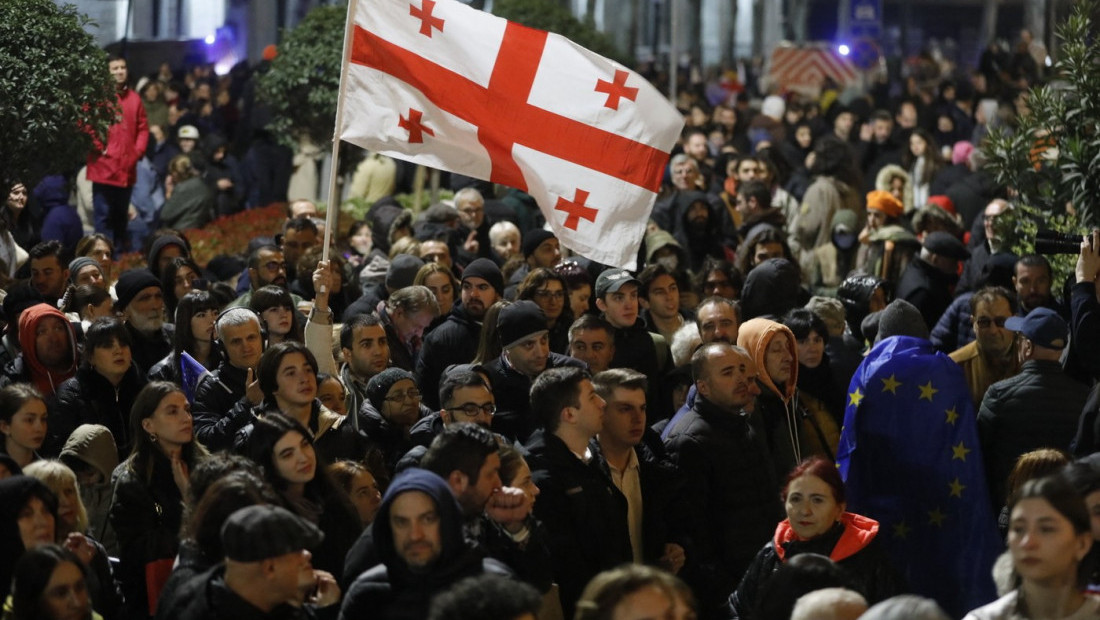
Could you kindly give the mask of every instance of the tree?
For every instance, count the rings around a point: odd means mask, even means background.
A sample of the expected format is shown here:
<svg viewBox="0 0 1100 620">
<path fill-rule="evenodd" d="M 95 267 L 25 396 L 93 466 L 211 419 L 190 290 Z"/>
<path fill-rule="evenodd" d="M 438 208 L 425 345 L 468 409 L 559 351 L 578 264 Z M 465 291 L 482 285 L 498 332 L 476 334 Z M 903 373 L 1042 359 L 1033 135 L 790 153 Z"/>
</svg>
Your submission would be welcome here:
<svg viewBox="0 0 1100 620">
<path fill-rule="evenodd" d="M 993 131 L 983 149 L 988 159 L 988 167 L 998 182 L 1015 190 L 1020 206 L 1015 216 L 1016 252 L 1026 252 L 1033 249 L 1034 230 L 1047 229 L 1069 232 L 1100 226 L 1100 80 L 1100 54 L 1093 18 L 1100 4 L 1095 0 L 1080 0 L 1056 33 L 1062 43 L 1060 56 L 1054 67 L 1054 77 L 1049 83 L 1031 88 L 1027 95 L 1027 113 L 1021 115 L 1016 129 Z"/>
<path fill-rule="evenodd" d="M 554 0 L 496 0 L 493 5 L 493 14 L 514 22 L 561 35 L 590 50 L 627 66 L 633 65 L 632 58 L 618 49 L 609 37 L 595 29 L 590 21 L 583 22 L 575 18 L 570 11 Z"/>
<path fill-rule="evenodd" d="M 272 62 L 271 68 L 259 79 L 258 92 L 260 99 L 270 106 L 272 117 L 268 127 L 281 142 L 292 148 L 298 147 L 297 136 L 299 132 L 307 132 L 313 142 L 324 147 L 330 144 L 333 136 L 341 66 L 341 58 L 347 10 L 347 6 L 320 6 L 311 10 L 295 29 L 287 32 L 278 46 L 278 54 Z"/>
<path fill-rule="evenodd" d="M 48 174 L 73 170 L 82 165 L 91 149 L 93 134 L 105 142 L 107 129 L 117 115 L 115 90 L 108 70 L 106 53 L 97 47 L 85 28 L 91 22 L 71 5 L 59 7 L 51 0 L 3 0 L 0 4 L 0 143 L 0 179 L 4 195 L 13 182 L 20 181 L 31 187 Z"/>
</svg>

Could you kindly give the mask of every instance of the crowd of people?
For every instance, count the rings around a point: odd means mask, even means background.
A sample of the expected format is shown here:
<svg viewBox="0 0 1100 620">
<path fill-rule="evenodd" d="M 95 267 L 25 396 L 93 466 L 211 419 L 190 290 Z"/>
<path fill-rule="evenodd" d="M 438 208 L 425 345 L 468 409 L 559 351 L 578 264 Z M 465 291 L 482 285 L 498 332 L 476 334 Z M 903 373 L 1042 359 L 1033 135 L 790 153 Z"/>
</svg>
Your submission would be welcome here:
<svg viewBox="0 0 1100 620">
<path fill-rule="evenodd" d="M 1100 374 L 1100 232 L 1082 239 L 1075 274 L 1063 286 L 1042 254 L 1016 256 L 1008 240 L 1012 193 L 983 168 L 982 140 L 1027 112 L 1024 76 L 991 65 L 969 76 L 910 78 L 898 92 L 879 89 L 853 97 L 827 89 L 819 99 L 769 94 L 761 100 L 698 85 L 680 96 L 686 124 L 633 270 L 597 264 L 564 248 L 528 194 L 455 174 L 441 175 L 454 197 L 416 213 L 396 200 L 413 178 L 411 166 L 374 153 L 358 162 L 351 192 L 372 204 L 365 219 L 328 230 L 314 202 L 297 193 L 317 168 L 304 147 L 296 158 L 269 134 L 248 70 L 217 77 L 201 64 L 176 75 L 168 65 L 132 86 L 125 59 L 111 58 L 121 114 L 80 173 L 11 187 L 0 213 L 4 332 L 0 354 L 0 595 L 5 619 L 273 618 L 594 619 L 1100 618 L 1100 459 L 1100 397 L 1090 389 Z M 196 263 L 187 235 L 216 217 L 282 201 L 287 219 L 243 253 Z M 115 258 L 132 249 L 145 265 L 119 271 Z"/>
</svg>

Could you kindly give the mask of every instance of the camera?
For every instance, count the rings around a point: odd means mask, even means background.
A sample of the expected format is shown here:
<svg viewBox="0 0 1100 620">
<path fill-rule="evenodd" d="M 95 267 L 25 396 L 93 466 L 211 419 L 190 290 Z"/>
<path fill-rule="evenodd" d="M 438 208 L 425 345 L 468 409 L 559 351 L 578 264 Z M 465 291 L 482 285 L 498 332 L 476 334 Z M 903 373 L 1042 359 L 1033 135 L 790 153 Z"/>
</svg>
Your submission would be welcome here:
<svg viewBox="0 0 1100 620">
<path fill-rule="evenodd" d="M 1081 250 L 1081 243 L 1089 238 L 1081 234 L 1063 233 L 1046 230 L 1036 232 L 1034 248 L 1036 253 L 1045 255 L 1068 254 L 1078 255 Z"/>
</svg>

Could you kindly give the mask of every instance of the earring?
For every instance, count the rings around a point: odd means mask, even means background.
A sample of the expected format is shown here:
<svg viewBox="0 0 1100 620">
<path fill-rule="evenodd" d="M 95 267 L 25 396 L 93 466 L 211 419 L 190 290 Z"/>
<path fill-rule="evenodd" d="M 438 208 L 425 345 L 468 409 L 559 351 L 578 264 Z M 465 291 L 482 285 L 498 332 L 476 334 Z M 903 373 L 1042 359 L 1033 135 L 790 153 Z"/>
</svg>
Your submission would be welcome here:
<svg viewBox="0 0 1100 620">
<path fill-rule="evenodd" d="M 150 432 L 149 437 L 150 442 L 155 444 L 158 440 L 157 435 L 151 433 Z"/>
</svg>

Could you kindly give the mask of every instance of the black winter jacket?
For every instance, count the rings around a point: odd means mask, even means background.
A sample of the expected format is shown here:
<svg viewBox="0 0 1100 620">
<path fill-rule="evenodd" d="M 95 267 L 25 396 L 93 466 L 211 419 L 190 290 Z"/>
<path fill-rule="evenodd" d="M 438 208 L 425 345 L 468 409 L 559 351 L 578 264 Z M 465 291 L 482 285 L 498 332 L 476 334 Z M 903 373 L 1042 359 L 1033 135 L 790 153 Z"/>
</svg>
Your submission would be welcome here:
<svg viewBox="0 0 1100 620">
<path fill-rule="evenodd" d="M 480 337 L 481 323 L 472 319 L 459 301 L 446 320 L 424 338 L 416 365 L 416 381 L 423 396 L 423 403 L 432 410 L 438 410 L 440 406 L 438 395 L 439 383 L 443 372 L 449 365 L 467 363 L 472 360 L 477 350 Z"/>
<path fill-rule="evenodd" d="M 830 531 L 810 540 L 802 541 L 795 538 L 788 522 L 784 520 L 777 526 L 774 538 L 761 549 L 746 572 L 737 589 L 729 598 L 729 617 L 733 620 L 747 620 L 758 616 L 755 612 L 760 595 L 783 562 L 800 553 L 814 553 L 828 557 L 837 563 L 849 581 L 848 587 L 862 594 L 871 605 L 905 591 L 900 578 L 882 547 L 877 541 L 878 525 L 876 521 L 850 513 L 843 513 L 839 522 Z"/>
<path fill-rule="evenodd" d="M 235 434 L 252 420 L 252 403 L 245 397 L 247 371 L 231 365 L 225 360 L 211 373 L 201 379 L 195 389 L 195 399 L 192 410 L 195 438 L 211 451 L 231 449 Z"/>
<path fill-rule="evenodd" d="M 118 449 L 120 461 L 129 456 L 133 439 L 130 432 L 130 414 L 134 399 L 147 382 L 133 362 L 117 387 L 112 385 L 108 379 L 89 367 L 81 366 L 74 377 L 61 384 L 56 394 L 56 404 L 49 419 L 50 446 L 56 446 L 56 455 L 71 433 L 81 424 L 101 424 L 110 430 Z"/>
<path fill-rule="evenodd" d="M 503 356 L 499 356 L 485 366 L 490 378 L 497 411 L 493 417 L 492 430 L 502 435 L 511 441 L 526 442 L 538 425 L 531 412 L 530 397 L 531 379 L 513 368 L 504 361 Z M 566 367 L 587 368 L 586 364 L 575 358 L 551 352 L 547 361 L 546 369 Z"/>
<path fill-rule="evenodd" d="M 764 439 L 750 424 L 748 414 L 722 411 L 705 399 L 697 395 L 693 408 L 666 430 L 665 444 L 687 485 L 685 496 L 690 504 L 689 511 L 693 516 L 692 531 L 698 557 L 683 576 L 699 598 L 701 618 L 720 616 L 730 594 L 762 545 L 768 541 L 783 513 L 771 457 Z"/>
<path fill-rule="evenodd" d="M 999 381 L 990 386 L 982 400 L 977 420 L 979 437 L 994 511 L 1004 505 L 1007 493 L 1006 481 L 1020 455 L 1044 447 L 1068 450 L 1076 432 L 1089 392 L 1088 387 L 1069 377 L 1057 361 L 1029 360 L 1022 365 L 1019 373 L 1011 378 Z"/>
<path fill-rule="evenodd" d="M 627 501 L 601 468 L 597 455 L 587 464 L 577 458 L 560 438 L 542 429 L 535 431 L 527 445 L 532 476 L 540 491 L 534 514 L 544 525 L 549 533 L 554 577 L 559 586 L 562 606 L 566 618 L 572 618 L 576 602 L 588 581 L 598 573 L 633 560 L 628 531 Z"/>
</svg>

